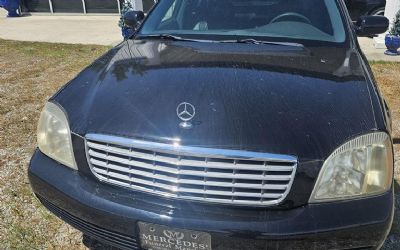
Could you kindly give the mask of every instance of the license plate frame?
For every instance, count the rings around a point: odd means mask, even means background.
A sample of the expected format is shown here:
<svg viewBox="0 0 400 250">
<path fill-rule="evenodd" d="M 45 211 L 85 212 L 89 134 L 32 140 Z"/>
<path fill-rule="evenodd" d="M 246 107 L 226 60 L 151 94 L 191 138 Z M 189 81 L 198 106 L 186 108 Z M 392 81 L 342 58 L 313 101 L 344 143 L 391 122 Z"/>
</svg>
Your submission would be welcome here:
<svg viewBox="0 0 400 250">
<path fill-rule="evenodd" d="M 212 250 L 211 243 L 211 236 L 209 233 L 191 230 L 181 229 L 150 223 L 142 222 L 138 222 L 140 244 L 143 249 L 152 250 Z"/>
</svg>

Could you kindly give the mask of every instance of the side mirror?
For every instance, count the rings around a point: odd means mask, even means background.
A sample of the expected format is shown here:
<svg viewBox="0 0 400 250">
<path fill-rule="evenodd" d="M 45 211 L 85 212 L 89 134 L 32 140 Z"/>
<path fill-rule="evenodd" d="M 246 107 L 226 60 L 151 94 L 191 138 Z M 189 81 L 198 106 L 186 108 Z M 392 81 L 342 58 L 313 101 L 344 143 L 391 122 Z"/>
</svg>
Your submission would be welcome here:
<svg viewBox="0 0 400 250">
<path fill-rule="evenodd" d="M 129 11 L 125 13 L 123 17 L 124 23 L 127 27 L 135 29 L 140 21 L 142 21 L 145 17 L 144 12 L 140 11 Z"/>
<path fill-rule="evenodd" d="M 356 21 L 355 26 L 357 36 L 364 37 L 372 37 L 382 33 L 386 32 L 389 26 L 389 21 L 386 17 L 380 16 L 362 16 Z"/>
</svg>

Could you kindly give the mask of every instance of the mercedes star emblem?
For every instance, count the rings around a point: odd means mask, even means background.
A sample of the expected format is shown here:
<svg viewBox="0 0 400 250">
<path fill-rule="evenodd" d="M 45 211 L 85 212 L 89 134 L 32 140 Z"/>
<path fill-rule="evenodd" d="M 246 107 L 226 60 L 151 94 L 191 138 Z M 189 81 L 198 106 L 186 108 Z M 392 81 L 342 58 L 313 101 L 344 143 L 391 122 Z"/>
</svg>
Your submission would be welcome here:
<svg viewBox="0 0 400 250">
<path fill-rule="evenodd" d="M 177 112 L 177 116 L 183 121 L 178 125 L 182 128 L 188 129 L 192 128 L 193 124 L 189 122 L 194 118 L 195 114 L 195 107 L 191 104 L 187 102 L 183 102 L 179 104 L 176 111 Z"/>
</svg>

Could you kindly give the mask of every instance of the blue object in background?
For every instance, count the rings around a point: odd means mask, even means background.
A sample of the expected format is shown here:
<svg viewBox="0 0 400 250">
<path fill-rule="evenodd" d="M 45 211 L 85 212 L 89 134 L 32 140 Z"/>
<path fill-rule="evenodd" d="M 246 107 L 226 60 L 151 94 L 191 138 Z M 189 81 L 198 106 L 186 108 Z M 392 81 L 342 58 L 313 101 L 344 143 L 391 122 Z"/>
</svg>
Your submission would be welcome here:
<svg viewBox="0 0 400 250">
<path fill-rule="evenodd" d="M 130 11 L 134 10 L 131 2 L 129 1 L 123 1 L 121 11 L 121 17 L 118 24 L 121 29 L 121 32 L 124 39 L 128 39 L 129 38 L 134 34 L 134 30 L 133 29 L 126 26 L 123 19 L 124 15 L 129 11 Z"/>
<path fill-rule="evenodd" d="M 18 13 L 20 4 L 20 0 L 0 0 L 0 7 L 2 7 L 8 11 L 8 13 L 7 17 L 18 17 L 21 15 Z"/>
<path fill-rule="evenodd" d="M 134 33 L 135 32 L 134 29 L 124 26 L 125 27 L 121 27 L 122 33 L 122 37 L 123 35 L 124 39 L 129 39 Z"/>
<path fill-rule="evenodd" d="M 385 44 L 388 50 L 386 51 L 385 52 L 386 55 L 390 55 L 395 56 L 399 55 L 398 50 L 400 47 L 400 36 L 396 36 L 388 34 L 385 37 Z"/>
</svg>

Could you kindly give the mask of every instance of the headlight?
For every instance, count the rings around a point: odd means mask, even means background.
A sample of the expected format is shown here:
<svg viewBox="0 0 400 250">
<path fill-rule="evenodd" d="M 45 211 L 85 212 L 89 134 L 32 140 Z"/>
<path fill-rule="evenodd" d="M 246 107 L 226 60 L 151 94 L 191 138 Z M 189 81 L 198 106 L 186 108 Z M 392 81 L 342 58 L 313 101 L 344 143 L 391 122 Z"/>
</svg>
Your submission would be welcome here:
<svg viewBox="0 0 400 250">
<path fill-rule="evenodd" d="M 37 135 L 38 146 L 41 151 L 42 152 L 51 158 L 73 169 L 77 170 L 77 166 L 75 160 L 72 147 L 71 134 L 67 118 L 63 111 L 54 103 L 48 102 L 45 107 L 41 114 L 38 126 Z"/>
<path fill-rule="evenodd" d="M 391 141 L 388 135 L 382 132 L 377 132 L 358 137 L 344 144 L 334 151 L 324 163 L 313 191 L 310 199 L 310 203 L 348 199 L 360 197 L 364 197 L 383 193 L 391 187 L 393 175 L 393 154 Z"/>
</svg>

